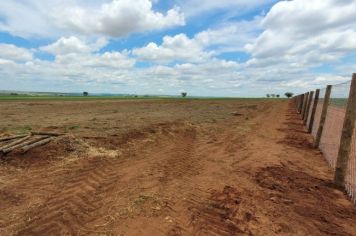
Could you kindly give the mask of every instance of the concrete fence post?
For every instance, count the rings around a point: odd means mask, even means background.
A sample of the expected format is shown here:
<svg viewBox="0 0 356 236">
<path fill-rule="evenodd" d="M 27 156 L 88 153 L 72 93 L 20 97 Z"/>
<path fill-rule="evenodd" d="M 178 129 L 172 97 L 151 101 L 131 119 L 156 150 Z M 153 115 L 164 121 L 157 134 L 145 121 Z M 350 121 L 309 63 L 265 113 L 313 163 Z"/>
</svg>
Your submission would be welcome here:
<svg viewBox="0 0 356 236">
<path fill-rule="evenodd" d="M 319 99 L 320 89 L 318 89 L 315 91 L 315 95 L 312 109 L 309 123 L 308 132 L 310 133 L 312 132 L 313 124 L 314 126 L 315 115 Z"/>
<path fill-rule="evenodd" d="M 304 124 L 308 124 L 307 123 L 309 117 L 310 109 L 314 94 L 314 91 L 310 91 L 309 93 L 309 97 L 306 109 L 306 113 L 304 119 Z"/>
<path fill-rule="evenodd" d="M 353 73 L 349 96 L 344 120 L 341 138 L 336 167 L 334 179 L 336 185 L 340 187 L 344 187 L 349 157 L 350 156 L 352 140 L 355 126 L 356 114 L 356 73 Z"/>
<path fill-rule="evenodd" d="M 314 147 L 319 147 L 321 138 L 322 135 L 325 122 L 328 108 L 329 104 L 330 98 L 331 93 L 332 85 L 328 85 L 326 89 L 323 106 L 321 116 L 319 125 L 317 133 L 314 144 Z"/>
<path fill-rule="evenodd" d="M 301 113 L 304 99 L 304 94 L 301 94 L 300 97 L 300 102 L 298 110 L 299 113 Z"/>
<path fill-rule="evenodd" d="M 299 110 L 301 102 L 301 95 L 298 95 L 297 102 L 297 106 L 296 106 L 298 113 L 299 111 Z"/>
<path fill-rule="evenodd" d="M 305 116 L 306 114 L 307 106 L 309 98 L 310 93 L 308 91 L 306 94 L 306 98 L 304 99 L 305 101 L 304 102 L 302 114 L 302 120 L 304 121 Z"/>
</svg>

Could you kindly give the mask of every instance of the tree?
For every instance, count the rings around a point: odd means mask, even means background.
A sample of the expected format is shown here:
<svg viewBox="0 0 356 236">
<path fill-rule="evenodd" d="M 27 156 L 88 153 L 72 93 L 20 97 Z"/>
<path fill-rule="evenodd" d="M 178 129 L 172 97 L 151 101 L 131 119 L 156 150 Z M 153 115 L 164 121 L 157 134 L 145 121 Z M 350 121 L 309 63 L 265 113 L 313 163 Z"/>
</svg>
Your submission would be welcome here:
<svg viewBox="0 0 356 236">
<path fill-rule="evenodd" d="M 275 96 L 278 98 L 281 96 L 278 94 Z"/>
<path fill-rule="evenodd" d="M 90 94 L 87 92 L 83 92 L 83 96 L 88 96 Z"/>
<path fill-rule="evenodd" d="M 269 98 L 270 98 L 270 94 L 266 94 L 266 97 Z"/>
<path fill-rule="evenodd" d="M 187 96 L 187 92 L 182 92 L 181 95 L 183 98 Z"/>
<path fill-rule="evenodd" d="M 286 92 L 285 95 L 287 98 L 291 98 L 294 94 L 291 92 Z"/>
</svg>

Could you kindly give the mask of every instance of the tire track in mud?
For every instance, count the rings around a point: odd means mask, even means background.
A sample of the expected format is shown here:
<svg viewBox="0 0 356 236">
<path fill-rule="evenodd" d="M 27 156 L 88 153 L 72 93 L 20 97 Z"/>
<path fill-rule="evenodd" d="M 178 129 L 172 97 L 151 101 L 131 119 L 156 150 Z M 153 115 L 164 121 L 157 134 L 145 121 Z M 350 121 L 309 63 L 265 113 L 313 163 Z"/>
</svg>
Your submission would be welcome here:
<svg viewBox="0 0 356 236">
<path fill-rule="evenodd" d="M 190 223 L 193 229 L 192 232 L 193 235 L 220 235 L 224 236 L 237 235 L 251 235 L 250 231 L 244 227 L 248 221 L 252 220 L 253 216 L 249 213 L 242 214 L 239 209 L 241 202 L 240 193 L 233 187 L 226 185 L 222 191 L 213 190 L 207 198 L 191 198 L 189 210 L 192 212 Z"/>
<path fill-rule="evenodd" d="M 128 184 L 119 174 L 117 170 L 121 168 L 126 159 L 113 160 L 102 158 L 96 158 L 89 160 L 85 167 L 79 166 L 66 176 L 62 174 L 56 178 L 64 179 L 65 183 L 61 189 L 54 192 L 52 191 L 46 201 L 38 207 L 29 211 L 25 216 L 23 220 L 24 224 L 20 225 L 21 230 L 16 235 L 49 235 L 47 234 L 62 235 L 67 234 L 71 235 L 80 234 L 80 232 L 93 232 L 98 228 L 97 226 L 87 227 L 90 223 L 98 220 L 98 218 L 106 216 L 101 212 L 108 212 L 110 207 L 110 198 L 115 191 L 115 187 L 119 185 L 118 180 L 123 179 L 123 184 Z M 186 174 L 193 174 L 197 167 L 191 161 L 194 151 L 194 142 L 196 134 L 196 129 L 190 128 L 181 130 L 174 134 L 175 141 L 172 143 L 171 137 L 167 139 L 170 145 L 162 146 L 163 150 L 158 154 L 161 162 L 154 166 L 153 172 L 156 173 L 155 177 L 159 184 L 160 188 L 164 189 L 167 183 L 174 179 L 181 178 L 185 178 Z M 26 222 L 26 219 L 33 218 Z"/>
<path fill-rule="evenodd" d="M 186 130 L 181 137 L 177 137 L 174 142 L 174 146 L 169 149 L 164 151 L 163 156 L 167 157 L 162 161 L 164 162 L 159 164 L 159 171 L 160 175 L 159 180 L 163 185 L 173 180 L 185 178 L 190 175 L 194 175 L 194 173 L 197 173 L 198 163 L 194 159 L 195 146 L 196 136 L 196 130 Z"/>
<path fill-rule="evenodd" d="M 72 235 L 77 234 L 82 230 L 89 230 L 86 225 L 100 216 L 99 212 L 104 206 L 103 200 L 108 193 L 115 188 L 115 185 L 120 177 L 115 168 L 120 163 L 98 158 L 90 161 L 89 165 L 78 175 L 68 178 L 66 183 L 62 189 L 51 195 L 45 203 L 33 211 L 29 212 L 29 217 L 34 216 L 36 217 L 25 223 L 25 227 L 16 235 L 61 235 L 68 234 Z"/>
</svg>

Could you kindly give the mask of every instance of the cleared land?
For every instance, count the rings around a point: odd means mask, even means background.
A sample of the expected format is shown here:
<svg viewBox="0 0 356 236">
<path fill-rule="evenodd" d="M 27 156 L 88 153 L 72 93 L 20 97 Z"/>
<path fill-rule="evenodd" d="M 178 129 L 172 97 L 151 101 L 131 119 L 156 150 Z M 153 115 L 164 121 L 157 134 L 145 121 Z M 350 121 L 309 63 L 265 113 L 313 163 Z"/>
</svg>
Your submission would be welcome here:
<svg viewBox="0 0 356 236">
<path fill-rule="evenodd" d="M 356 209 L 342 192 L 332 186 L 332 173 L 320 152 L 311 148 L 311 138 L 305 131 L 299 118 L 287 101 L 269 100 L 97 100 L 81 101 L 28 101 L 1 101 L 0 135 L 38 131 L 63 132 L 67 134 L 45 146 L 34 149 L 25 154 L 13 152 L 0 163 L 0 235 L 54 235 L 58 234 L 81 235 L 356 235 Z"/>
</svg>

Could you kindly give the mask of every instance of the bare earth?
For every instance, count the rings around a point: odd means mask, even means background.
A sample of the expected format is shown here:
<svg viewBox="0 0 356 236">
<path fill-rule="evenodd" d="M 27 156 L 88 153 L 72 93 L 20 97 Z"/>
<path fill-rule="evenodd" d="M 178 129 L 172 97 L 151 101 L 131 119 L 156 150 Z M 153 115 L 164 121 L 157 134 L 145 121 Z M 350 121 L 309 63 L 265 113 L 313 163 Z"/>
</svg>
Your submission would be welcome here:
<svg viewBox="0 0 356 236">
<path fill-rule="evenodd" d="M 298 116 L 287 101 L 259 100 L 242 100 L 110 101 L 44 101 L 0 102 L 0 136 L 36 130 L 65 132 L 66 135 L 47 145 L 33 150 L 25 154 L 12 153 L 0 162 L 0 235 L 356 235 L 356 209 L 342 192 L 332 186 L 332 173 L 320 152 L 311 148 L 311 138 L 305 131 Z"/>
</svg>

